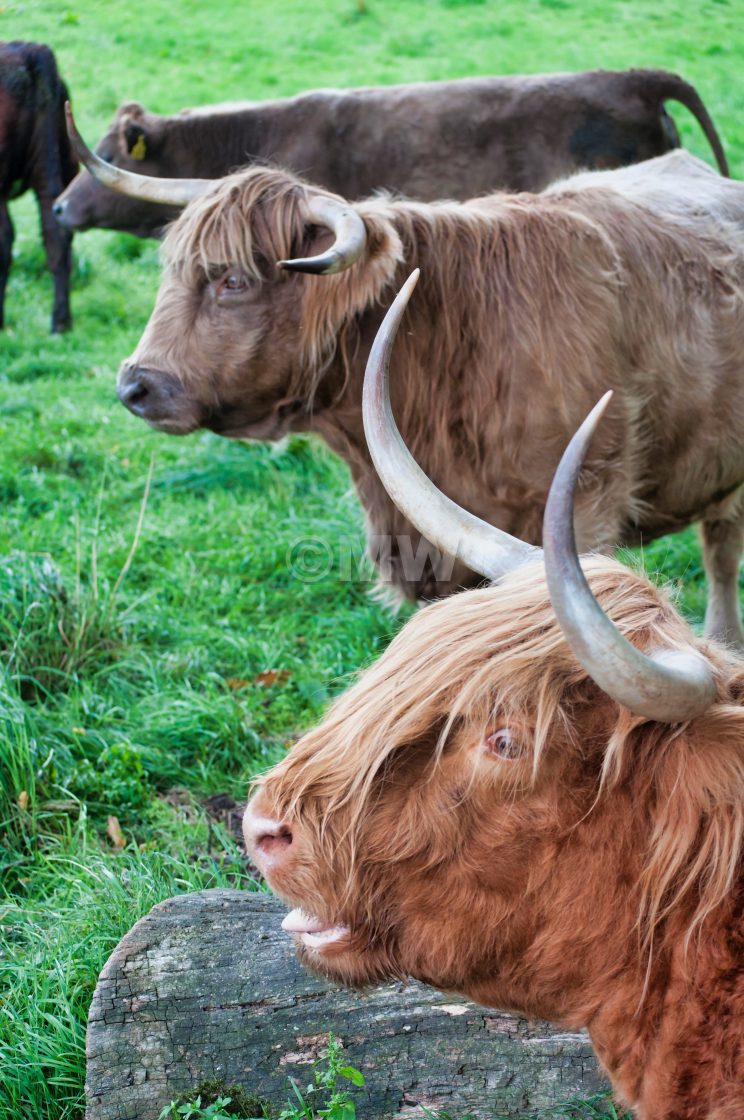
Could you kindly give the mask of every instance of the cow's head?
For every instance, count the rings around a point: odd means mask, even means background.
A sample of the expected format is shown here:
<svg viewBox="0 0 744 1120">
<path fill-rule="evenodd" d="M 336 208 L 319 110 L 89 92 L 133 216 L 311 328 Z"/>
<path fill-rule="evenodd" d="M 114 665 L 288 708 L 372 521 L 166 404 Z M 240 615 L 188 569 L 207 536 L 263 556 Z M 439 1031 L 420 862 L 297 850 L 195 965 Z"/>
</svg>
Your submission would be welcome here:
<svg viewBox="0 0 744 1120">
<path fill-rule="evenodd" d="M 178 203 L 123 195 L 101 182 L 84 166 L 55 202 L 53 210 L 58 221 L 68 229 L 79 231 L 95 228 L 111 228 L 144 237 L 157 235 L 181 211 Z M 163 175 L 162 153 L 164 130 L 162 118 L 149 113 L 138 102 L 127 102 L 120 106 L 112 123 L 96 148 L 96 154 L 113 169 L 154 177 Z"/>
<path fill-rule="evenodd" d="M 375 297 L 391 266 L 389 253 L 375 268 L 368 253 L 366 224 L 342 200 L 303 185 L 290 174 L 256 167 L 221 180 L 189 205 L 167 233 L 164 244 L 164 275 L 152 315 L 134 354 L 120 367 L 118 396 L 131 411 L 159 429 L 179 435 L 204 426 L 225 436 L 278 439 L 294 422 L 328 406 L 344 384 L 324 375 L 343 321 Z M 344 271 L 364 253 L 365 261 L 353 275 Z"/>
<path fill-rule="evenodd" d="M 744 780 L 740 664 L 695 638 L 662 591 L 614 560 L 597 557 L 578 564 L 570 523 L 564 521 L 596 417 L 575 439 L 556 477 L 546 519 L 544 563 L 478 522 L 459 522 L 455 545 L 470 533 L 465 549 L 490 551 L 489 575 L 500 548 L 507 572 L 496 586 L 464 593 L 419 611 L 376 664 L 333 706 L 323 724 L 303 737 L 284 761 L 262 778 L 244 817 L 247 847 L 272 888 L 294 909 L 286 922 L 307 965 L 353 985 L 407 974 L 486 1003 L 585 1022 L 593 1002 L 603 998 L 600 980 L 627 966 L 642 974 L 638 944 L 674 906 L 683 908 L 688 926 L 701 919 L 725 896 L 738 852 L 731 793 Z M 431 505 L 400 441 L 389 437 L 389 405 L 382 375 L 393 333 L 389 322 L 368 366 L 364 420 L 373 455 L 408 516 Z M 719 811 L 710 846 L 700 848 L 700 833 Z M 727 827 L 731 845 L 715 846 Z"/>
<path fill-rule="evenodd" d="M 377 299 L 397 267 L 401 244 L 389 221 L 361 215 L 341 198 L 309 186 L 288 172 L 256 166 L 214 182 L 201 180 L 159 180 L 111 169 L 86 148 L 72 126 L 72 134 L 83 162 L 98 178 L 131 195 L 188 204 L 168 230 L 164 243 L 164 275 L 155 308 L 136 351 L 121 367 L 118 384 L 119 399 L 134 413 L 161 430 L 180 435 L 204 426 L 225 436 L 279 439 L 296 419 L 326 407 L 345 386 L 346 370 L 339 370 L 338 385 L 325 376 L 345 321 Z"/>
</svg>

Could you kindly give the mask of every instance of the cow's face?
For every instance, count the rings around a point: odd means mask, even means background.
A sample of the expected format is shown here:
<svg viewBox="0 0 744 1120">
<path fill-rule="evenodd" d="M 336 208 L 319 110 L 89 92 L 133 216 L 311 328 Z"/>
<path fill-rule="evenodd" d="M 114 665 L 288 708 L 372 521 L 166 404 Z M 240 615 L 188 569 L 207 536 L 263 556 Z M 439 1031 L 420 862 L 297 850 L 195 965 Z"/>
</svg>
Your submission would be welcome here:
<svg viewBox="0 0 744 1120">
<path fill-rule="evenodd" d="M 67 228 L 78 231 L 94 228 L 109 228 L 131 233 L 143 237 L 159 235 L 167 223 L 178 215 L 179 209 L 125 196 L 99 183 L 84 167 L 55 202 L 54 211 L 58 221 Z M 159 118 L 151 116 L 139 103 L 126 103 L 119 108 L 113 122 L 97 146 L 96 153 L 108 163 L 125 170 L 156 177 L 174 173 L 172 168 L 163 166 L 162 155 L 164 136 L 163 125 Z"/>
<path fill-rule="evenodd" d="M 160 430 L 180 435 L 204 426 L 224 436 L 276 440 L 310 413 L 322 412 L 337 392 L 329 362 L 344 317 L 376 296 L 376 289 L 366 290 L 367 269 L 359 266 L 353 285 L 347 274 L 313 276 L 283 271 L 277 261 L 321 253 L 335 243 L 331 230 L 310 220 L 306 188 L 291 176 L 272 170 L 256 168 L 223 179 L 189 204 L 169 230 L 164 243 L 165 271 L 154 311 L 136 350 L 119 371 L 119 398 L 133 412 Z M 378 286 L 388 267 L 386 255 L 381 266 L 372 269 Z M 352 286 L 357 304 L 342 298 Z"/>
<path fill-rule="evenodd" d="M 301 304 L 298 289 L 302 280 L 278 274 L 270 278 L 248 276 L 238 265 L 216 264 L 188 277 L 171 267 L 166 273 L 151 317 L 136 351 L 119 369 L 118 397 L 132 412 L 160 430 L 173 434 L 185 434 L 199 428 L 208 428 L 224 436 L 263 439 L 280 439 L 305 403 L 292 392 L 299 340 Z"/>
<path fill-rule="evenodd" d="M 301 958 L 309 966 L 353 985 L 405 974 L 491 1004 L 514 997 L 513 977 L 530 971 L 525 959 L 535 930 L 546 925 L 560 876 L 554 859 L 562 844 L 574 843 L 597 795 L 602 736 L 609 717 L 594 688 L 576 668 L 551 619 L 546 594 L 538 603 L 534 594 L 543 574 L 533 567 L 506 579 L 502 587 L 464 593 L 420 612 L 367 674 L 263 781 L 246 811 L 245 831 L 249 852 L 275 892 L 304 913 L 291 915 L 287 928 L 295 932 Z M 579 733 L 565 719 L 568 704 L 581 721 Z"/>
</svg>

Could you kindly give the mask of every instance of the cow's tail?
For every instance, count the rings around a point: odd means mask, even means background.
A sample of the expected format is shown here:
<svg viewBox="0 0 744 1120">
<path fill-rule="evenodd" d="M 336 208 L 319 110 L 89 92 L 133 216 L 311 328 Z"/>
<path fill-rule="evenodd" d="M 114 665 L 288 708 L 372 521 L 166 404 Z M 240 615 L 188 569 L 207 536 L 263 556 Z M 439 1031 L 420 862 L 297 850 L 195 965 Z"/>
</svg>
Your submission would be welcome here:
<svg viewBox="0 0 744 1120">
<path fill-rule="evenodd" d="M 720 138 L 711 118 L 699 94 L 693 86 L 677 75 L 663 71 L 655 71 L 653 77 L 653 83 L 648 92 L 656 99 L 659 105 L 668 99 L 676 100 L 685 106 L 693 115 L 700 125 L 711 147 L 721 174 L 728 177 L 730 174 L 727 159 Z"/>
</svg>

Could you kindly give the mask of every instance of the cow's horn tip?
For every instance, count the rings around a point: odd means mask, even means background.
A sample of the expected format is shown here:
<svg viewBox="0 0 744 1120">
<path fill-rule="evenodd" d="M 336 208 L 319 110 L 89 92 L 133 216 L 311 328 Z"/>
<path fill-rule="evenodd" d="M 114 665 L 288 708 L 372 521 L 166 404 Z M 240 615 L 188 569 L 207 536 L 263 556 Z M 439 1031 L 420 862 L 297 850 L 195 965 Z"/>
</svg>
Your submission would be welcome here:
<svg viewBox="0 0 744 1120">
<path fill-rule="evenodd" d="M 277 262 L 278 267 L 286 271 L 297 272 L 319 275 L 329 274 L 335 270 L 333 266 L 335 262 L 329 260 L 322 257 L 317 258 L 302 258 L 282 260 Z"/>
</svg>

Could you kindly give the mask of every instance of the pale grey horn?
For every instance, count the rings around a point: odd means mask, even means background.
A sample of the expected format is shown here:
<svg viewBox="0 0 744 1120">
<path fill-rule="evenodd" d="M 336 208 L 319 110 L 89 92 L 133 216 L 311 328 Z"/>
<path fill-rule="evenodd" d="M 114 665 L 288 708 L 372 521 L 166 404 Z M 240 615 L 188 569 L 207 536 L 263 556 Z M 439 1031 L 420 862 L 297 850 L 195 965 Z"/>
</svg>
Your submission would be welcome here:
<svg viewBox="0 0 744 1120">
<path fill-rule="evenodd" d="M 401 437 L 393 416 L 389 394 L 389 363 L 397 331 L 419 274 L 416 269 L 405 283 L 386 315 L 377 333 L 367 363 L 363 393 L 363 416 L 366 439 L 375 468 L 393 502 L 424 536 L 441 551 L 462 560 L 469 568 L 492 580 L 496 580 L 513 568 L 540 557 L 542 550 L 527 544 L 492 526 L 459 506 L 437 488 L 416 463 Z"/>
<path fill-rule="evenodd" d="M 363 253 L 366 243 L 366 228 L 362 220 L 355 210 L 341 201 L 327 196 L 313 196 L 308 201 L 308 217 L 310 222 L 331 229 L 335 236 L 334 244 L 323 253 L 312 257 L 278 261 L 278 266 L 286 270 L 315 274 L 333 274 L 349 268 Z"/>
<path fill-rule="evenodd" d="M 692 649 L 684 651 L 661 649 L 647 655 L 634 647 L 617 629 L 592 594 L 577 555 L 573 522 L 574 496 L 578 478 L 590 441 L 612 395 L 609 391 L 593 409 L 573 437 L 564 453 L 554 477 L 544 514 L 543 541 L 547 581 L 551 602 L 565 638 L 582 667 L 605 693 L 635 714 L 664 723 L 680 723 L 704 712 L 714 699 L 715 687 L 712 670 L 706 659 Z"/>
<path fill-rule="evenodd" d="M 96 179 L 104 185 L 122 194 L 145 201 L 182 207 L 205 192 L 214 182 L 208 179 L 173 179 L 147 176 L 116 167 L 108 163 L 87 147 L 75 124 L 70 104 L 66 101 L 65 108 L 68 136 L 78 159 Z"/>
</svg>

